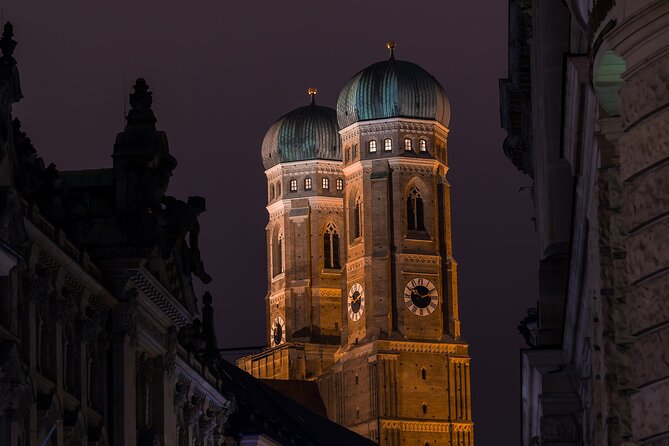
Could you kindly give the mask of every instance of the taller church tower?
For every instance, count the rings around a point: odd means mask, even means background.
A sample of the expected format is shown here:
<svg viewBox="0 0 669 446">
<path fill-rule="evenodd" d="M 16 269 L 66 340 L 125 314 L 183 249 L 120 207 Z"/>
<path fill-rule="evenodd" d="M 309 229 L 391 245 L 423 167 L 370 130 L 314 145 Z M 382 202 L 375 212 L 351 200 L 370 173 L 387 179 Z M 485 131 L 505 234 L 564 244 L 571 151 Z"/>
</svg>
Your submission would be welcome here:
<svg viewBox="0 0 669 446">
<path fill-rule="evenodd" d="M 468 345 L 461 340 L 457 300 L 456 263 L 452 255 L 450 213 L 450 186 L 447 180 L 447 142 L 450 107 L 444 90 L 434 77 L 417 65 L 394 59 L 394 44 L 389 41 L 390 59 L 369 66 L 354 76 L 339 95 L 337 110 L 342 145 L 345 182 L 344 208 L 347 234 L 347 258 L 343 270 L 344 315 L 342 345 L 335 357 L 335 364 L 321 380 L 322 394 L 331 417 L 353 430 L 386 445 L 473 445 L 473 425 L 471 419 Z"/>
<path fill-rule="evenodd" d="M 270 283 L 268 333 L 276 333 L 272 312 L 285 308 L 286 318 L 303 321 L 286 328 L 292 339 L 320 343 L 323 339 L 296 337 L 295 330 L 313 320 L 314 308 L 319 307 L 319 317 L 340 327 L 340 344 L 335 351 L 320 345 L 321 359 L 331 352 L 332 357 L 319 363 L 306 378 L 317 380 L 329 418 L 383 445 L 432 445 L 473 446 L 468 344 L 461 339 L 458 311 L 456 264 L 452 254 L 447 149 L 450 104 L 439 82 L 418 65 L 394 59 L 394 44 L 389 41 L 390 59 L 371 65 L 354 76 L 340 93 L 336 112 L 340 141 L 339 173 L 331 173 L 340 180 L 343 190 L 329 198 L 330 214 L 315 213 L 313 203 L 321 203 L 325 197 L 294 191 L 294 200 L 282 199 L 280 223 L 295 254 L 305 239 L 318 245 L 310 248 L 311 265 L 319 265 L 327 249 L 327 218 L 336 227 L 338 252 L 342 260 L 339 281 L 339 306 L 326 298 L 333 292 L 335 276 L 325 276 L 325 270 L 316 270 L 320 277 L 305 274 L 305 261 L 296 253 L 285 265 L 285 279 Z M 317 161 L 303 161 L 274 168 L 267 170 L 271 197 L 274 178 L 282 178 L 284 187 L 303 183 L 307 177 L 317 175 Z M 241 360 L 240 367 L 262 378 L 260 363 L 281 348 L 275 346 L 264 352 Z M 288 295 L 303 306 L 289 312 Z M 270 233 L 275 211 L 270 202 Z M 270 253 L 270 270 L 278 262 Z M 291 371 L 300 361 L 286 362 Z M 299 225 L 297 220 L 309 217 L 308 224 Z M 339 314 L 323 315 L 330 310 Z M 273 126 L 265 140 L 273 135 Z M 290 379 L 299 375 L 290 371 Z"/>
</svg>

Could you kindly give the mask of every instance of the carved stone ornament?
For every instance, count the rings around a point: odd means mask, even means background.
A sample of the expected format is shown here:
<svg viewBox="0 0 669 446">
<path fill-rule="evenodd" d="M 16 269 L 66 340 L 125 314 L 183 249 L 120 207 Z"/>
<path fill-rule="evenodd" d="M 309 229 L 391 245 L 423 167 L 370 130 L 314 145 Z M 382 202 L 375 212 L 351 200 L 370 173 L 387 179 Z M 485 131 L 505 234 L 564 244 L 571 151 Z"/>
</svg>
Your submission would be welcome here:
<svg viewBox="0 0 669 446">
<path fill-rule="evenodd" d="M 174 409 L 177 419 L 179 426 L 185 427 L 184 407 L 185 407 L 188 400 L 188 397 L 191 391 L 192 384 L 190 382 L 183 380 L 179 380 L 175 386 L 174 399 Z"/>
<path fill-rule="evenodd" d="M 183 412 L 184 420 L 185 424 L 191 426 L 195 426 L 199 423 L 199 419 L 203 412 L 203 408 L 204 398 L 198 394 L 194 393 L 190 399 L 190 401 L 186 402 L 183 407 Z"/>
<path fill-rule="evenodd" d="M 51 281 L 51 275 L 48 269 L 40 266 L 38 266 L 35 272 L 23 281 L 24 291 L 27 298 L 36 305 L 37 308 L 41 310 L 47 308 L 49 299 L 54 290 Z"/>
<path fill-rule="evenodd" d="M 68 289 L 64 288 L 57 294 L 56 299 L 56 315 L 57 319 L 67 323 L 73 321 L 78 312 L 78 307 L 74 301 L 74 297 Z"/>
<path fill-rule="evenodd" d="M 173 326 L 168 329 L 166 336 L 167 342 L 166 352 L 164 356 L 163 369 L 165 374 L 170 377 L 174 374 L 176 366 L 177 340 L 177 329 Z"/>
<path fill-rule="evenodd" d="M 122 331 L 129 336 L 130 340 L 135 340 L 137 336 L 137 315 L 138 311 L 137 290 L 132 289 L 126 295 L 126 301 L 122 303 Z"/>
<path fill-rule="evenodd" d="M 236 403 L 234 399 L 231 395 L 226 395 L 226 401 L 223 406 L 218 416 L 218 421 L 220 426 L 224 426 L 227 422 L 231 415 L 235 412 L 237 408 Z"/>
</svg>

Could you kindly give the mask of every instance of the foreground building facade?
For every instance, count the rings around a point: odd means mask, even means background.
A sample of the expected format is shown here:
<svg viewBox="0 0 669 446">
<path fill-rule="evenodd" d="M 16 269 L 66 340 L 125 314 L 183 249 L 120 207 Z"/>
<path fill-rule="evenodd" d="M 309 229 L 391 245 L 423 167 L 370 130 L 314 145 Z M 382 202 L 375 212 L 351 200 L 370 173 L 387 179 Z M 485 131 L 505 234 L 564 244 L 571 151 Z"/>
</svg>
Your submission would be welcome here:
<svg viewBox="0 0 669 446">
<path fill-rule="evenodd" d="M 142 78 L 135 83 L 125 129 L 117 135 L 113 151 L 113 167 L 93 170 L 59 172 L 53 164 L 46 167 L 12 113 L 12 104 L 22 99 L 11 24 L 5 25 L 0 44 L 0 285 L 0 444 L 9 446 L 66 445 L 163 446 L 264 445 L 298 444 L 303 445 L 372 444 L 365 439 L 301 407 L 220 358 L 215 337 L 211 294 L 196 296 L 191 282 L 194 276 L 204 283 L 211 282 L 198 249 L 199 215 L 205 211 L 205 198 L 193 196 L 185 202 L 165 194 L 176 162 L 170 154 L 165 133 L 156 129 L 150 89 Z"/>
<path fill-rule="evenodd" d="M 531 309 L 520 327 L 530 347 L 522 352 L 522 445 L 602 445 L 669 445 L 669 300 L 667 296 L 669 288 L 669 132 L 669 2 L 641 0 L 515 0 L 510 2 L 509 53 L 509 78 L 501 82 L 502 123 L 508 134 L 503 149 L 513 163 L 534 180 L 533 195 L 540 252 L 538 308 Z"/>
<path fill-rule="evenodd" d="M 238 365 L 258 378 L 317 381 L 329 418 L 383 445 L 473 445 L 468 345 L 460 336 L 456 268 L 451 248 L 450 186 L 447 180 L 447 142 L 450 108 L 445 92 L 437 80 L 416 64 L 395 59 L 391 42 L 389 59 L 372 65 L 355 75 L 340 93 L 336 110 L 317 105 L 312 94 L 312 103 L 280 118 L 269 130 L 263 143 L 262 154 L 268 182 L 268 221 L 267 230 L 268 262 L 267 326 L 269 350 L 240 359 Z"/>
</svg>

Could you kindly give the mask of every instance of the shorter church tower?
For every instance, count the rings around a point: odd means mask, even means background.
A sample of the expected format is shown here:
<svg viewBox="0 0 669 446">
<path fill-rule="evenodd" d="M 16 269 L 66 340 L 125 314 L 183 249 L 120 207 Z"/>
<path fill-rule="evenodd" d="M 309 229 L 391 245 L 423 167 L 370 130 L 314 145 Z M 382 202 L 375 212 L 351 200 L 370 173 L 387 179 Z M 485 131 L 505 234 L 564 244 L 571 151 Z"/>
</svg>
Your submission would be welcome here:
<svg viewBox="0 0 669 446">
<path fill-rule="evenodd" d="M 279 379 L 314 379 L 333 363 L 334 353 L 339 346 L 342 321 L 341 268 L 344 257 L 343 247 L 344 235 L 343 205 L 344 183 L 341 167 L 341 147 L 335 110 L 317 105 L 315 101 L 316 89 L 310 88 L 311 103 L 284 115 L 269 128 L 262 145 L 262 157 L 268 184 L 268 206 L 269 221 L 267 227 L 268 291 L 266 302 L 269 350 L 240 359 L 238 365 L 258 378 Z"/>
</svg>

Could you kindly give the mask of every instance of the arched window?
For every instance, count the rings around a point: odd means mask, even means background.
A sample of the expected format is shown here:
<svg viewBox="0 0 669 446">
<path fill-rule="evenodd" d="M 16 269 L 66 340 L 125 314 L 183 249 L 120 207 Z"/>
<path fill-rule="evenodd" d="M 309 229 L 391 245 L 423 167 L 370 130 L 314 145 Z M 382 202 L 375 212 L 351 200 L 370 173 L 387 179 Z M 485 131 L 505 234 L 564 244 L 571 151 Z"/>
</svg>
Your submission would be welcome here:
<svg viewBox="0 0 669 446">
<path fill-rule="evenodd" d="M 423 414 L 427 414 L 428 408 L 427 404 L 425 403 L 423 403 L 422 406 L 422 410 Z"/>
<path fill-rule="evenodd" d="M 405 138 L 404 141 L 404 147 L 405 151 L 411 151 L 412 149 L 412 140 L 409 138 Z"/>
<path fill-rule="evenodd" d="M 329 223 L 325 228 L 324 237 L 324 268 L 336 269 L 340 269 L 339 250 L 339 236 L 335 226 L 333 223 Z"/>
<path fill-rule="evenodd" d="M 275 189 L 273 184 L 271 184 L 269 188 L 269 192 L 270 200 L 271 202 L 275 197 Z"/>
<path fill-rule="evenodd" d="M 386 138 L 384 141 L 384 151 L 391 151 L 392 149 L 392 141 L 390 138 Z"/>
<path fill-rule="evenodd" d="M 310 178 L 305 178 L 304 183 L 304 189 L 307 190 L 311 190 L 312 188 L 312 179 Z"/>
<path fill-rule="evenodd" d="M 325 190 L 329 190 L 330 186 L 329 185 L 329 178 L 322 178 L 322 188 Z"/>
<path fill-rule="evenodd" d="M 352 234 L 354 239 L 361 237 L 362 233 L 362 199 L 359 194 L 356 198 L 354 207 L 353 218 L 352 224 L 353 228 Z"/>
<path fill-rule="evenodd" d="M 297 180 L 295 179 L 291 179 L 290 182 L 290 191 L 292 192 L 296 192 L 297 190 Z"/>
<path fill-rule="evenodd" d="M 424 139 L 420 139 L 419 142 L 419 151 L 422 152 L 426 152 L 427 150 L 427 141 Z"/>
<path fill-rule="evenodd" d="M 276 236 L 273 238 L 272 245 L 272 269 L 274 277 L 284 272 L 283 258 L 284 242 L 284 237 L 282 232 L 278 228 L 275 232 Z"/>
<path fill-rule="evenodd" d="M 416 230 L 423 231 L 425 230 L 424 221 L 424 207 L 422 195 L 416 187 L 413 187 L 409 192 L 407 199 L 407 230 Z"/>
<path fill-rule="evenodd" d="M 336 190 L 338 191 L 342 191 L 343 189 L 343 180 L 341 179 L 337 179 L 336 182 Z"/>
<path fill-rule="evenodd" d="M 423 380 L 425 380 L 427 376 L 427 372 L 425 368 L 422 368 L 421 371 L 421 376 Z"/>
<path fill-rule="evenodd" d="M 376 140 L 372 140 L 368 142 L 369 152 L 376 152 L 377 150 L 377 144 Z"/>
</svg>

